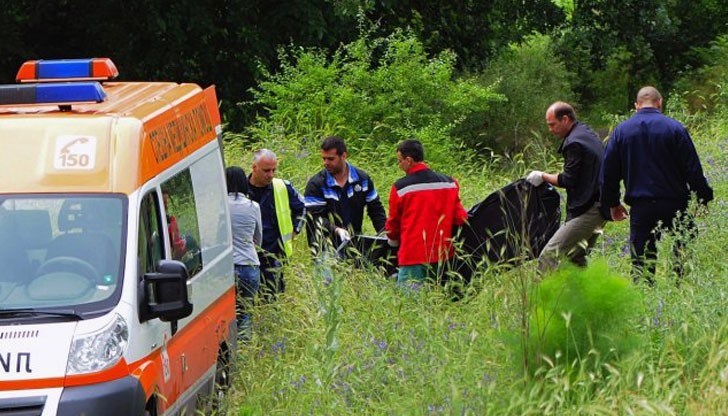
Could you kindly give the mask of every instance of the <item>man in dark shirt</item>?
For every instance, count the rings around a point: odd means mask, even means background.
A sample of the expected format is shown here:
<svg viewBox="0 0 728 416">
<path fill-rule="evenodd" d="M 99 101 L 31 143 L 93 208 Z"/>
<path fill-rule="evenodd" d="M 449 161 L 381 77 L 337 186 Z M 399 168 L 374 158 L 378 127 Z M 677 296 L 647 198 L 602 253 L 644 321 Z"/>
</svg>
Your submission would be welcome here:
<svg viewBox="0 0 728 416">
<path fill-rule="evenodd" d="M 376 232 L 380 233 L 384 230 L 386 218 L 385 212 L 373 182 L 366 172 L 350 164 L 347 160 L 347 149 L 344 140 L 334 135 L 323 140 L 321 151 L 324 168 L 309 180 L 304 194 L 306 208 L 312 218 L 307 222 L 309 242 L 313 248 L 318 249 L 326 237 L 337 246 L 350 238 L 350 233 L 361 234 L 365 207 Z"/>
<path fill-rule="evenodd" d="M 276 154 L 269 149 L 262 149 L 255 152 L 250 176 L 248 178 L 250 199 L 258 203 L 260 207 L 263 230 L 263 237 L 259 257 L 261 265 L 261 292 L 264 296 L 268 297 L 285 291 L 285 283 L 281 269 L 281 261 L 286 259 L 290 255 L 291 241 L 294 235 L 299 233 L 305 219 L 305 207 L 303 199 L 290 182 L 274 178 L 278 163 Z"/>
<path fill-rule="evenodd" d="M 587 125 L 577 121 L 575 112 L 572 106 L 564 102 L 555 102 L 548 109 L 546 113 L 547 126 L 552 133 L 563 140 L 559 149 L 564 158 L 564 171 L 555 175 L 533 170 L 527 177 L 528 182 L 536 186 L 546 182 L 552 185 L 565 188 L 567 195 L 566 220 L 548 242 L 539 256 L 539 267 L 543 272 L 557 267 L 559 256 L 567 256 L 571 262 L 579 266 L 586 266 L 586 256 L 595 243 L 605 222 L 600 210 L 599 193 L 599 174 L 603 153 L 603 145 L 597 136 Z"/>
<path fill-rule="evenodd" d="M 684 236 L 679 236 L 674 249 L 679 254 L 685 243 L 680 237 L 689 238 L 695 233 L 694 225 L 686 212 L 691 193 L 696 193 L 699 203 L 706 204 L 713 199 L 713 192 L 704 175 L 700 161 L 688 131 L 681 123 L 662 114 L 662 96 L 655 87 L 647 86 L 638 91 L 635 105 L 637 112 L 631 118 L 615 127 L 606 149 L 601 174 L 602 204 L 610 209 L 612 220 L 619 221 L 630 217 L 630 242 L 632 249 L 633 278 L 637 281 L 643 274 L 650 285 L 655 271 L 656 242 L 660 237 L 659 224 L 663 230 L 673 230 L 676 221 L 683 221 L 687 228 Z M 631 206 L 631 216 L 620 202 L 620 181 L 624 181 L 625 191 L 624 201 Z M 679 276 L 683 275 L 679 261 L 675 270 Z"/>
</svg>

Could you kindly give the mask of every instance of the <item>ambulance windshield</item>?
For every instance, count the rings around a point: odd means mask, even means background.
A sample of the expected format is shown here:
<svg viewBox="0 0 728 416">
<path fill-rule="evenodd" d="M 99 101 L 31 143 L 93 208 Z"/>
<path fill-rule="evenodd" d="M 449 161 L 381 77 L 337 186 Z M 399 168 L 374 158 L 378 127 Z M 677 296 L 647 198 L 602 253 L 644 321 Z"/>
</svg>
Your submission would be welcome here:
<svg viewBox="0 0 728 416">
<path fill-rule="evenodd" d="M 99 312 L 113 307 L 120 295 L 123 268 L 122 263 L 125 241 L 126 197 L 119 195 L 104 195 L 81 194 L 77 195 L 0 195 L 0 309 L 48 309 L 59 308 L 84 313 Z"/>
</svg>

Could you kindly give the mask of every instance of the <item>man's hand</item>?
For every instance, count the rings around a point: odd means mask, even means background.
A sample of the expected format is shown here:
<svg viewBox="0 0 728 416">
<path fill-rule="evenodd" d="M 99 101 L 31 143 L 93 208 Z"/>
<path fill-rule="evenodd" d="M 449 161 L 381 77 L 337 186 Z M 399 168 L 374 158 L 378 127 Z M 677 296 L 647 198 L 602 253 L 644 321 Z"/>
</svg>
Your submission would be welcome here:
<svg viewBox="0 0 728 416">
<path fill-rule="evenodd" d="M 349 233 L 346 229 L 339 227 L 338 226 L 335 230 L 336 235 L 337 235 L 341 242 L 342 241 L 348 241 L 352 238 L 351 237 Z"/>
<path fill-rule="evenodd" d="M 390 247 L 398 247 L 400 244 L 399 240 L 394 240 L 387 238 L 387 242 Z"/>
<path fill-rule="evenodd" d="M 614 207 L 610 207 L 610 214 L 613 221 L 621 221 L 626 219 L 630 216 L 628 212 L 624 206 L 620 204 L 620 205 Z"/>
<path fill-rule="evenodd" d="M 528 174 L 526 180 L 534 186 L 540 186 L 543 182 L 543 172 L 539 171 L 533 171 Z"/>
</svg>

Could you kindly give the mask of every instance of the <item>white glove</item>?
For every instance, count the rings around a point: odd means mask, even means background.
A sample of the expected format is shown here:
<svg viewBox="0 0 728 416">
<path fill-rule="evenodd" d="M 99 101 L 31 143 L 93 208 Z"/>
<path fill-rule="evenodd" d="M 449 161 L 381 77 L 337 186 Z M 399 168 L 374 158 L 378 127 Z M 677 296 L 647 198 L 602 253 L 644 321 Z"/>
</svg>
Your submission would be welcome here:
<svg viewBox="0 0 728 416">
<path fill-rule="evenodd" d="M 341 241 L 349 241 L 351 238 L 349 233 L 346 229 L 339 227 L 338 226 L 335 230 L 336 234 L 340 240 Z"/>
<path fill-rule="evenodd" d="M 533 171 L 528 174 L 526 180 L 534 186 L 540 186 L 543 182 L 543 172 L 539 171 Z"/>
<path fill-rule="evenodd" d="M 391 247 L 398 247 L 400 244 L 399 240 L 393 240 L 388 238 L 387 241 L 388 245 Z"/>
</svg>

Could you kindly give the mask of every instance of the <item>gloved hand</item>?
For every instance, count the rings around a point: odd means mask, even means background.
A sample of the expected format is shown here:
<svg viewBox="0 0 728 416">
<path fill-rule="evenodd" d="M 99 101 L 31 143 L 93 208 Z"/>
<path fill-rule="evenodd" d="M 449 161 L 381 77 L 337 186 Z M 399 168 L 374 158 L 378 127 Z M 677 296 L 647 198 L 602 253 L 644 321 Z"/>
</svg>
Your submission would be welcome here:
<svg viewBox="0 0 728 416">
<path fill-rule="evenodd" d="M 540 186 L 543 182 L 543 172 L 539 171 L 533 171 L 528 174 L 526 180 L 534 186 Z"/>
<path fill-rule="evenodd" d="M 337 227 L 335 230 L 335 232 L 341 242 L 350 240 L 351 238 L 349 233 L 345 228 Z"/>
<path fill-rule="evenodd" d="M 398 247 L 400 244 L 399 240 L 393 240 L 388 238 L 387 241 L 388 245 L 391 247 Z"/>
</svg>

